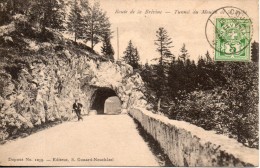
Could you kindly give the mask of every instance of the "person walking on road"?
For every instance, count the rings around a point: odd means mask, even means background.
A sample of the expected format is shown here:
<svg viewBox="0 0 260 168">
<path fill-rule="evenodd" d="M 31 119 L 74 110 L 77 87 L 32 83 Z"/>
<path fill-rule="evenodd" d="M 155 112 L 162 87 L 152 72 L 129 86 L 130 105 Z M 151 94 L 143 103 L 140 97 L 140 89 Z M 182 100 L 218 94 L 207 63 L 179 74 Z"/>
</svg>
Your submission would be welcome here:
<svg viewBox="0 0 260 168">
<path fill-rule="evenodd" d="M 75 99 L 75 101 L 73 105 L 73 109 L 72 113 L 74 110 L 78 118 L 78 121 L 82 120 L 83 122 L 83 118 L 81 116 L 81 111 L 82 107 L 83 107 L 81 103 L 78 102 L 78 99 Z"/>
</svg>

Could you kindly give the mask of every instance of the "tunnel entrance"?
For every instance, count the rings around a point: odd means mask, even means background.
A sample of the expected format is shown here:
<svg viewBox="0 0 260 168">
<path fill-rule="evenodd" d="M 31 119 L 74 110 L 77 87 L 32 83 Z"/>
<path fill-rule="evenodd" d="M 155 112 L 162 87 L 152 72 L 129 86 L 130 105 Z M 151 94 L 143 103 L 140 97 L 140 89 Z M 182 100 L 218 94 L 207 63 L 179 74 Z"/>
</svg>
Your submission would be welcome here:
<svg viewBox="0 0 260 168">
<path fill-rule="evenodd" d="M 116 96 L 117 98 L 117 95 L 114 90 L 113 90 L 109 88 L 98 88 L 94 93 L 92 97 L 92 104 L 90 108 L 92 110 L 96 110 L 97 112 L 97 114 L 104 114 L 105 110 L 104 109 L 106 100 L 110 97 L 114 97 Z"/>
<path fill-rule="evenodd" d="M 108 97 L 110 98 L 106 99 L 104 109 L 104 114 L 113 115 L 122 113 L 121 112 L 121 103 L 120 99 L 116 96 L 112 96 L 114 97 Z"/>
</svg>

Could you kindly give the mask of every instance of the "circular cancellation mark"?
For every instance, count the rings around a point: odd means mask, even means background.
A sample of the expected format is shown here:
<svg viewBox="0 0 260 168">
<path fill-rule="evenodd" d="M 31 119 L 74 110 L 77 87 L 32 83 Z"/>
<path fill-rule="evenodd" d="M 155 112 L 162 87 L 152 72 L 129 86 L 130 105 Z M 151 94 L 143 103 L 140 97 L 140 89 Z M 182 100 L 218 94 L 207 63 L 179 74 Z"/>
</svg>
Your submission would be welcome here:
<svg viewBox="0 0 260 168">
<path fill-rule="evenodd" d="M 215 50 L 215 52 L 221 53 L 227 55 L 233 55 L 231 56 L 238 55 L 242 52 L 246 52 L 246 50 L 250 50 L 249 46 L 252 39 L 253 31 L 252 21 L 249 17 L 246 12 L 236 7 L 226 6 L 216 10 L 211 14 L 207 20 L 205 28 L 205 32 L 206 38 L 211 47 Z"/>
</svg>

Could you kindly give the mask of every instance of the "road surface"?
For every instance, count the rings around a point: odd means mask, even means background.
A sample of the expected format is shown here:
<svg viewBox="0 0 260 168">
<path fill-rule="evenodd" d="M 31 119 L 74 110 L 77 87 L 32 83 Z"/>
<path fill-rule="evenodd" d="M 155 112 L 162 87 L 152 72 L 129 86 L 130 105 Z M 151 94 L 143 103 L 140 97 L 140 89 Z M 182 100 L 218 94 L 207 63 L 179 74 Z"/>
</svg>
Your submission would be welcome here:
<svg viewBox="0 0 260 168">
<path fill-rule="evenodd" d="M 32 166 L 36 165 L 51 166 L 118 166 L 160 166 L 149 149 L 149 148 L 137 131 L 136 126 L 132 119 L 127 115 L 97 115 L 93 116 L 88 116 L 84 117 L 84 121 L 77 122 L 76 120 L 64 123 L 56 126 L 33 134 L 27 137 L 8 142 L 5 144 L 0 146 L 0 165 L 4 165 L 21 166 L 26 165 Z"/>
</svg>

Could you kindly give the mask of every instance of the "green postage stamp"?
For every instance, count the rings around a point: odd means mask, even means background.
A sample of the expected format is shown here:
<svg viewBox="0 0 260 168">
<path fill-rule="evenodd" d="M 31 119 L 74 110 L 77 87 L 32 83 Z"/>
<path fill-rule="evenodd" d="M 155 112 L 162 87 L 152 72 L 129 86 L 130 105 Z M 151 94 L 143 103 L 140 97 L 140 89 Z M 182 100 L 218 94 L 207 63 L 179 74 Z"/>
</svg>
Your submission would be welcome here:
<svg viewBox="0 0 260 168">
<path fill-rule="evenodd" d="M 248 19 L 223 18 L 222 18 L 217 18 L 216 20 L 215 33 L 215 60 L 218 61 L 250 61 L 250 47 L 251 27 L 251 21 Z"/>
</svg>

